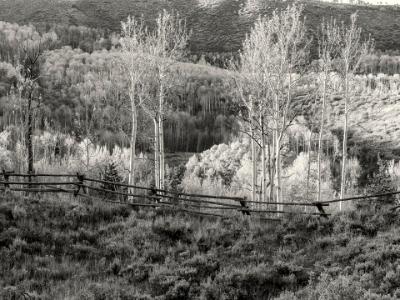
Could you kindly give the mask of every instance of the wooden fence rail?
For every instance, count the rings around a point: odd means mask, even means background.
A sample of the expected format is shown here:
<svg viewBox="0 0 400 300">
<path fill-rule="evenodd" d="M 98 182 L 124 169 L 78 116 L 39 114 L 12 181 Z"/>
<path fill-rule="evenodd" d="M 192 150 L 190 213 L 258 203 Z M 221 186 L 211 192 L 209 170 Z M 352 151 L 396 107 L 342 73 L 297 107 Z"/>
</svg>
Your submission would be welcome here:
<svg viewBox="0 0 400 300">
<path fill-rule="evenodd" d="M 40 185 L 78 185 L 81 183 L 79 182 L 27 182 L 9 181 L 0 181 L 0 184 L 19 185 L 27 185 L 31 186 Z"/>
<path fill-rule="evenodd" d="M 161 189 L 151 188 L 147 187 L 143 187 L 139 186 L 120 183 L 117 183 L 110 181 L 101 180 L 89 178 L 85 178 L 86 181 L 93 182 L 101 183 L 105 184 L 109 184 L 117 186 L 126 187 L 136 189 L 140 189 L 159 193 L 163 193 L 170 194 L 178 196 L 192 196 L 197 197 L 214 199 L 231 200 L 240 201 L 244 199 L 243 197 L 224 196 L 220 196 L 201 194 L 196 194 L 182 193 Z"/>
<path fill-rule="evenodd" d="M 370 198 L 380 198 L 400 194 L 400 191 L 395 191 L 393 192 L 382 193 L 378 194 L 366 195 L 355 196 L 341 199 L 335 199 L 323 201 L 319 202 L 323 204 L 328 204 L 333 203 L 351 201 L 366 200 L 368 201 L 372 199 Z"/>
<path fill-rule="evenodd" d="M 256 214 L 256 215 L 267 214 L 288 214 L 313 215 L 327 218 L 331 214 L 327 214 L 324 209 L 332 203 L 347 201 L 371 200 L 398 194 L 400 194 L 400 191 L 370 195 L 363 195 L 341 199 L 335 199 L 317 202 L 263 202 L 246 200 L 246 197 L 220 196 L 214 195 L 182 193 L 167 190 L 138 186 L 117 182 L 89 178 L 82 174 L 49 174 L 45 173 L 39 174 L 21 174 L 3 170 L 2 174 L 4 180 L 0 180 L 0 191 L 7 192 L 12 191 L 42 193 L 71 193 L 75 196 L 81 196 L 100 199 L 102 201 L 139 207 L 166 208 L 176 211 L 182 212 L 220 217 L 228 217 L 224 215 L 201 211 L 201 209 L 206 210 L 231 211 L 235 210 L 245 215 Z M 319 212 L 302 212 L 280 211 L 268 209 L 253 209 L 248 206 L 250 204 L 263 205 L 304 206 L 316 207 Z M 111 195 L 122 196 L 131 200 L 127 201 L 116 201 L 105 198 Z M 31 178 L 47 178 L 63 178 L 67 180 L 63 181 L 45 181 L 39 180 L 32 181 Z M 89 194 L 90 190 L 102 193 L 106 196 L 100 198 Z M 115 189 L 107 189 L 103 187 L 95 186 L 93 184 L 112 185 Z M 146 199 L 152 203 L 133 202 L 134 198 Z M 29 178 L 29 181 L 11 181 L 10 177 L 17 178 Z M 144 190 L 145 194 L 134 194 L 129 190 Z M 260 219 L 270 220 L 275 221 L 280 219 L 266 218 L 260 217 Z M 117 186 L 127 188 L 127 191 L 121 190 L 117 190 Z M 233 203 L 228 203 L 225 201 L 233 201 Z M 72 186 L 76 189 L 68 188 Z M 225 200 L 223 202 L 215 200 Z"/>
</svg>

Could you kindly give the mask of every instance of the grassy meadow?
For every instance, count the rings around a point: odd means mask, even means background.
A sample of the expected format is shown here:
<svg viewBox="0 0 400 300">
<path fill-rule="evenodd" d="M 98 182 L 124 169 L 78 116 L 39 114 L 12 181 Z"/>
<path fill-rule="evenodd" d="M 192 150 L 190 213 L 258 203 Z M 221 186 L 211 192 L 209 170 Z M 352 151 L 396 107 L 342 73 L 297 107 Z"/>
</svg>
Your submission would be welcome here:
<svg viewBox="0 0 400 300">
<path fill-rule="evenodd" d="M 134 210 L 126 206 L 117 206 L 80 200 L 52 197 L 41 199 L 6 196 L 0 203 L 0 299 L 22 299 L 24 293 L 34 299 L 397 299 L 400 295 L 400 271 L 398 265 L 400 259 L 399 216 L 389 205 L 361 206 L 358 210 L 335 215 L 328 220 L 315 217 L 286 217 L 279 223 L 261 222 L 251 218 L 237 217 L 227 220 L 204 218 L 145 210 Z"/>
</svg>

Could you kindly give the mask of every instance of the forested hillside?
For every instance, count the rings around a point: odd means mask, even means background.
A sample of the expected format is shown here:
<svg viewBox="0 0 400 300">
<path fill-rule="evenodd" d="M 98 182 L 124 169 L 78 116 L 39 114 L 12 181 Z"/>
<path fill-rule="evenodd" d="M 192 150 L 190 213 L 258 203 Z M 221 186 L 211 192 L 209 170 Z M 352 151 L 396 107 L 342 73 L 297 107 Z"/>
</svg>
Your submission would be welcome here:
<svg viewBox="0 0 400 300">
<path fill-rule="evenodd" d="M 85 137 L 85 110 L 90 106 L 91 115 L 90 119 L 93 124 L 93 135 L 98 143 L 112 147 L 116 144 L 126 146 L 129 142 L 125 132 L 129 131 L 129 116 L 124 109 L 126 105 L 122 103 L 127 96 L 126 89 L 126 84 L 123 79 L 124 74 L 113 68 L 113 59 L 117 59 L 120 54 L 116 51 L 99 50 L 89 53 L 68 46 L 48 52 L 44 57 L 41 67 L 43 76 L 40 80 L 41 88 L 41 103 L 37 115 L 35 128 L 39 130 L 54 129 L 60 132 L 73 134 L 78 139 Z M 216 143 L 227 142 L 235 125 L 229 107 L 229 94 L 224 90 L 223 77 L 223 71 L 209 66 L 204 66 L 187 63 L 181 63 L 178 68 L 182 79 L 169 96 L 171 109 L 166 126 L 166 146 L 169 151 L 199 152 L 209 148 Z M 2 62 L 0 66 L 0 105 L 2 109 L 0 116 L 0 124 L 3 128 L 15 124 L 21 116 L 16 109 L 17 99 L 7 97 L 16 85 L 17 76 L 10 63 Z M 148 151 L 151 147 L 150 137 L 152 128 L 143 112 L 140 116 L 143 132 L 140 136 L 139 147 L 142 151 Z M 102 77 L 106 72 L 110 74 L 107 78 Z M 95 103 L 99 109 L 93 110 Z"/>
<path fill-rule="evenodd" d="M 0 2 L 0 20 L 21 23 L 53 23 L 69 25 L 79 25 L 119 32 L 120 28 L 120 22 L 129 14 L 139 17 L 141 16 L 151 25 L 162 8 L 177 10 L 188 21 L 188 26 L 193 32 L 190 42 L 190 48 L 193 53 L 202 53 L 207 52 L 220 53 L 233 52 L 239 49 L 246 34 L 250 29 L 259 14 L 271 14 L 274 9 L 285 7 L 289 2 L 264 0 L 239 0 L 235 1 L 227 0 L 175 0 L 171 1 L 149 0 L 141 0 L 137 1 L 123 0 L 110 1 L 104 0 L 78 0 L 74 1 L 62 0 L 38 0 L 34 1 L 22 0 L 5 0 Z M 377 48 L 383 51 L 400 49 L 400 26 L 397 21 L 400 17 L 400 9 L 396 7 L 382 6 L 358 6 L 313 2 L 307 1 L 304 13 L 309 34 L 315 36 L 323 19 L 327 20 L 334 17 L 347 22 L 351 14 L 358 10 L 359 18 L 359 25 L 363 28 L 366 35 L 370 34 L 375 39 Z"/>
<path fill-rule="evenodd" d="M 113 69 L 113 59 L 118 58 L 118 39 L 106 36 L 104 31 L 83 27 L 54 25 L 48 27 L 47 32 L 56 36 L 52 49 L 43 56 L 40 66 L 40 71 L 44 76 L 40 78 L 41 92 L 41 106 L 37 116 L 36 129 L 52 128 L 65 133 L 73 133 L 79 140 L 84 134 L 84 111 L 87 94 L 92 104 L 99 100 L 101 109 L 96 112 L 94 128 L 96 140 L 103 145 L 112 146 L 116 144 L 123 146 L 129 144 L 126 133 L 130 118 L 125 114 L 115 114 L 121 107 L 121 101 L 126 95 L 123 74 Z M 169 96 L 172 108 L 166 124 L 166 146 L 169 151 L 200 152 L 216 144 L 229 141 L 232 134 L 236 134 L 235 115 L 238 111 L 232 108 L 232 94 L 225 81 L 229 72 L 207 65 L 188 63 L 180 63 L 178 69 L 183 78 Z M 397 153 L 398 143 L 396 137 L 398 133 L 398 125 L 396 121 L 398 110 L 397 92 L 399 88 L 398 76 L 380 75 L 358 76 L 355 85 L 358 89 L 362 89 L 363 96 L 352 104 L 355 125 L 361 122 L 366 122 L 361 126 L 355 126 L 353 138 L 360 142 L 367 140 L 391 155 L 393 150 Z M 0 125 L 4 128 L 15 123 L 18 118 L 15 99 L 7 97 L 17 83 L 17 74 L 12 66 L 13 54 L 18 44 L 23 38 L 36 33 L 36 28 L 32 26 L 22 26 L 1 22 L 1 41 L 0 54 L 3 61 L 0 65 L 0 102 L 2 109 L 0 117 Z M 370 55 L 361 65 L 361 73 L 398 73 L 400 69 L 400 61 L 397 56 L 384 56 Z M 337 126 L 342 109 L 340 96 L 329 104 L 330 129 L 341 129 Z M 144 132 L 139 138 L 139 149 L 146 152 L 151 146 L 151 142 L 147 137 L 152 128 L 142 115 Z M 320 103 L 311 101 L 299 101 L 295 106 L 298 115 L 306 115 L 315 110 L 311 108 Z M 383 119 L 374 108 L 389 112 Z M 112 76 L 103 79 L 102 73 L 112 72 Z M 311 75 L 308 80 L 313 81 L 316 76 Z M 97 94 L 93 93 L 96 88 Z"/>
</svg>

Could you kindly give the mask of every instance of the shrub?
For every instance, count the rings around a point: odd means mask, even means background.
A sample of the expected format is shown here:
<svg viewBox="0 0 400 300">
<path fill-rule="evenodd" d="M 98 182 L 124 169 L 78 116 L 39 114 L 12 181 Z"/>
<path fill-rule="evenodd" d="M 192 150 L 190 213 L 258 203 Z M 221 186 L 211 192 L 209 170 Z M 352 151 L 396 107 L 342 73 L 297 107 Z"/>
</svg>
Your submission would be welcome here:
<svg viewBox="0 0 400 300">
<path fill-rule="evenodd" d="M 151 264 L 131 264 L 120 272 L 121 275 L 128 278 L 129 283 L 141 283 L 147 281 L 153 268 Z"/>
<path fill-rule="evenodd" d="M 310 153 L 311 162 L 310 163 L 310 173 L 308 178 L 308 171 L 309 157 L 307 153 L 301 152 L 295 159 L 291 165 L 284 169 L 283 180 L 283 184 L 285 187 L 285 201 L 307 201 L 315 199 L 315 192 L 317 192 L 318 180 L 318 172 L 316 160 L 316 153 Z M 323 157 L 321 163 L 321 188 L 324 196 L 331 197 L 334 193 L 329 160 L 325 157 Z M 309 189 L 307 192 L 307 178 L 309 179 Z"/>
<path fill-rule="evenodd" d="M 152 227 L 152 231 L 157 234 L 161 237 L 163 241 L 170 241 L 175 242 L 179 241 L 190 242 L 190 236 L 191 230 L 188 223 L 177 220 L 167 221 L 165 222 L 158 218 Z"/>
<path fill-rule="evenodd" d="M 330 275 L 323 273 L 320 277 L 318 283 L 314 286 L 309 286 L 303 290 L 296 293 L 295 297 L 293 293 L 288 295 L 288 298 L 285 298 L 285 295 L 281 295 L 278 299 L 282 300 L 285 299 L 316 299 L 337 300 L 341 299 L 345 300 L 353 300 L 364 299 L 364 295 L 367 291 L 363 289 L 360 283 L 353 280 L 352 278 L 344 276 L 340 276 L 336 278 L 332 278 Z"/>
<path fill-rule="evenodd" d="M 205 151 L 198 156 L 191 157 L 186 165 L 186 171 L 182 181 L 182 187 L 186 190 L 191 186 L 191 182 L 196 181 L 195 179 L 199 179 L 199 185 L 202 186 L 204 180 L 211 183 L 215 182 L 219 182 L 224 186 L 229 187 L 237 171 L 241 165 L 241 161 L 249 150 L 249 144 L 237 141 L 228 145 L 224 144 L 216 145 L 210 149 Z"/>
<path fill-rule="evenodd" d="M 175 283 L 179 281 L 179 276 L 175 275 L 169 268 L 165 267 L 155 267 L 149 277 L 149 284 L 151 288 L 152 296 L 154 296 L 165 295 L 170 289 L 174 287 Z"/>
<path fill-rule="evenodd" d="M 186 280 L 182 279 L 175 282 L 175 283 L 167 292 L 165 296 L 165 299 L 170 300 L 184 300 L 188 299 L 189 289 L 190 289 L 190 285 Z"/>
<path fill-rule="evenodd" d="M 194 269 L 194 272 L 191 272 L 190 277 L 186 278 L 191 284 L 195 282 L 199 284 L 205 278 L 209 277 L 213 279 L 220 268 L 220 264 L 216 258 L 210 255 L 200 255 L 198 254 L 189 259 L 183 262 L 183 266 L 189 268 Z"/>
<path fill-rule="evenodd" d="M 168 164 L 166 168 L 165 181 L 166 189 L 169 190 L 173 191 L 178 192 L 182 190 L 181 185 L 185 172 L 185 166 L 182 164 L 179 165 L 174 167 L 169 167 Z"/>
<path fill-rule="evenodd" d="M 388 193 L 392 192 L 397 191 L 397 186 L 396 188 L 395 182 L 391 176 L 388 169 L 389 162 L 382 160 L 378 160 L 378 170 L 375 171 L 372 178 L 370 178 L 369 183 L 366 188 L 366 194 L 373 194 Z M 371 212 L 375 212 L 381 209 L 385 206 L 389 204 L 394 204 L 397 198 L 396 194 L 391 196 L 381 197 L 376 201 L 358 202 L 357 207 L 361 209 L 365 209 Z"/>
<path fill-rule="evenodd" d="M 102 174 L 101 173 L 102 180 L 116 183 L 120 183 L 122 181 L 122 177 L 121 177 L 118 172 L 117 165 L 114 163 L 116 162 L 112 162 L 107 165 L 106 165 L 104 170 Z M 113 184 L 111 183 L 104 183 L 102 187 L 103 189 L 115 191 L 119 188 Z"/>
</svg>

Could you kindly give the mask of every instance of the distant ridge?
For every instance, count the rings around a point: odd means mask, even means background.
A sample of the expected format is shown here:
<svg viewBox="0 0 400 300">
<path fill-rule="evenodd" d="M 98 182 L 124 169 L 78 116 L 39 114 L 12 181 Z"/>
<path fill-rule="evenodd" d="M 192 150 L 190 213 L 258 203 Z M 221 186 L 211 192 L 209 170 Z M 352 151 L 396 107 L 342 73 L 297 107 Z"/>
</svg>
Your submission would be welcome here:
<svg viewBox="0 0 400 300">
<path fill-rule="evenodd" d="M 0 20 L 21 23 L 58 23 L 103 28 L 119 32 L 120 22 L 129 14 L 139 17 L 143 15 L 144 19 L 151 24 L 162 8 L 178 10 L 182 16 L 187 18 L 188 26 L 194 31 L 189 45 L 192 52 L 215 52 L 219 53 L 237 51 L 240 47 L 245 36 L 259 14 L 270 14 L 274 9 L 283 7 L 292 1 L 246 0 L 2 0 L 0 4 Z M 305 6 L 305 13 L 310 34 L 315 35 L 322 20 L 335 17 L 341 20 L 347 20 L 350 15 L 358 10 L 359 16 L 359 25 L 376 40 L 376 49 L 385 50 L 400 50 L 400 7 L 391 6 L 360 6 L 306 1 Z"/>
<path fill-rule="evenodd" d="M 357 5 L 400 5 L 400 2 L 397 0 L 316 0 L 319 1 L 324 2 L 343 3 Z"/>
</svg>

